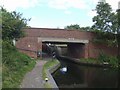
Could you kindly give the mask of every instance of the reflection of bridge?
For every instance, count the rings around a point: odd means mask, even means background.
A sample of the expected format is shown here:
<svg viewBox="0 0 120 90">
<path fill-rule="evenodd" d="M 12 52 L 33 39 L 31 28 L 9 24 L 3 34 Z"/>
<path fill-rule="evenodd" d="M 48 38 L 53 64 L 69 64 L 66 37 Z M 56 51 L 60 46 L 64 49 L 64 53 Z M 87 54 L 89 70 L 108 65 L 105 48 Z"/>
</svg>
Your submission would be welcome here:
<svg viewBox="0 0 120 90">
<path fill-rule="evenodd" d="M 21 39 L 17 41 L 16 46 L 16 47 L 20 49 L 20 51 L 21 51 L 27 54 L 32 57 L 37 57 L 37 53 L 35 52 L 42 52 L 46 45 L 47 44 L 52 44 L 56 45 L 60 44 L 58 45 L 63 45 L 63 44 L 67 45 L 66 52 L 67 52 L 67 56 L 69 56 L 77 58 L 81 58 L 96 57 L 99 53 L 100 50 L 102 50 L 107 53 L 110 54 L 115 55 L 116 50 L 114 49 L 116 48 L 111 48 L 113 52 L 109 52 L 111 51 L 107 46 L 103 45 L 100 45 L 102 46 L 92 43 L 92 41 L 94 37 L 94 33 L 90 32 L 87 32 L 75 30 L 71 30 L 57 29 L 38 28 L 27 28 L 29 29 L 25 29 L 26 35 L 26 37 L 22 38 Z"/>
</svg>

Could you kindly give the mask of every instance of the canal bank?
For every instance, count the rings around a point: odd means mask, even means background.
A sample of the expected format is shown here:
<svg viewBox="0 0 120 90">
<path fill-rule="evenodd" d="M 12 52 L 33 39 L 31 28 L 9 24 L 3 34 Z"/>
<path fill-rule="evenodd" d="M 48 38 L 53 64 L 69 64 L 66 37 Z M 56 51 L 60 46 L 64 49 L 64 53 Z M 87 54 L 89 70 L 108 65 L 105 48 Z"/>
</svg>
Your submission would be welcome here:
<svg viewBox="0 0 120 90">
<path fill-rule="evenodd" d="M 58 87 L 51 74 L 55 72 L 60 66 L 60 62 L 56 59 L 52 60 L 50 60 L 45 63 L 42 70 L 42 78 L 44 82 L 44 87 L 47 88 L 54 88 L 58 89 Z"/>
<path fill-rule="evenodd" d="M 58 88 L 58 85 L 57 87 L 56 83 L 53 78 L 51 74 L 52 73 L 58 69 L 60 65 L 59 61 L 58 63 L 51 66 L 51 64 L 49 68 L 47 68 L 46 72 L 45 70 L 46 76 L 45 77 L 48 77 L 48 82 L 46 82 L 44 77 L 43 76 L 44 75 L 43 72 L 44 65 L 50 61 L 51 61 L 51 58 L 47 58 L 46 60 L 46 58 L 42 60 L 38 60 L 37 59 L 36 64 L 32 71 L 28 72 L 24 77 L 22 82 L 21 83 L 20 88 Z M 53 61 L 55 61 L 54 59 Z M 48 85 L 50 86 L 47 86 Z"/>
<path fill-rule="evenodd" d="M 89 62 L 85 61 L 87 59 L 84 59 L 84 62 L 83 60 L 82 62 L 80 59 L 78 59 L 65 56 L 60 56 L 59 59 L 66 59 L 66 60 L 71 62 L 74 63 L 81 65 L 85 65 L 89 66 L 98 67 L 111 68 L 112 68 L 110 64 L 106 62 L 102 63 L 95 63 L 91 61 L 92 62 Z"/>
</svg>

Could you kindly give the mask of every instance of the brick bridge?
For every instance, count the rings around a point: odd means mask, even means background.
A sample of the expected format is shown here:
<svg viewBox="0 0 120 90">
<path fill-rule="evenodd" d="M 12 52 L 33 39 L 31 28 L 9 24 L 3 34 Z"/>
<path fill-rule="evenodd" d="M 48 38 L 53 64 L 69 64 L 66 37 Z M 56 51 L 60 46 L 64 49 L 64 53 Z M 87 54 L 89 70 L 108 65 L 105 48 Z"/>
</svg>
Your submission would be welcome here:
<svg viewBox="0 0 120 90">
<path fill-rule="evenodd" d="M 96 58 L 98 56 L 101 51 L 109 55 L 116 55 L 117 51 L 116 48 L 105 46 L 107 45 L 102 45 L 96 44 L 92 42 L 95 37 L 95 34 L 91 32 L 88 32 L 76 30 L 72 30 L 58 29 L 42 28 L 26 28 L 28 29 L 24 29 L 26 36 L 24 38 L 20 38 L 16 43 L 16 47 L 22 52 L 27 54 L 28 55 L 32 57 L 37 58 L 37 52 L 42 52 L 46 45 L 47 44 L 51 43 L 52 44 L 56 44 L 54 45 L 60 44 L 58 45 L 66 44 L 67 48 L 62 50 L 66 50 L 67 54 L 66 55 L 70 57 L 77 58 L 89 58 L 87 57 Z M 42 58 L 42 55 L 41 56 Z"/>
</svg>

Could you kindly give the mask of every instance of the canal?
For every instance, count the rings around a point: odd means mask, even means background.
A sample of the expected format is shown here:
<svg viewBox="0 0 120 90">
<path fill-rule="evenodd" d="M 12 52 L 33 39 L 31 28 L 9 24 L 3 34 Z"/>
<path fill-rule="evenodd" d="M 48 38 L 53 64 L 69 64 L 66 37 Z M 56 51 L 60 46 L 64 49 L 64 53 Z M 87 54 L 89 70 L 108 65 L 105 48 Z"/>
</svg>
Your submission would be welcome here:
<svg viewBox="0 0 120 90">
<path fill-rule="evenodd" d="M 83 65 L 76 64 L 72 62 L 71 62 L 68 60 L 63 59 L 59 61 L 61 62 L 61 64 L 60 68 L 55 72 L 52 75 L 56 82 L 59 88 L 114 88 L 118 87 L 118 71 L 114 69 L 108 68 L 98 67 Z"/>
</svg>

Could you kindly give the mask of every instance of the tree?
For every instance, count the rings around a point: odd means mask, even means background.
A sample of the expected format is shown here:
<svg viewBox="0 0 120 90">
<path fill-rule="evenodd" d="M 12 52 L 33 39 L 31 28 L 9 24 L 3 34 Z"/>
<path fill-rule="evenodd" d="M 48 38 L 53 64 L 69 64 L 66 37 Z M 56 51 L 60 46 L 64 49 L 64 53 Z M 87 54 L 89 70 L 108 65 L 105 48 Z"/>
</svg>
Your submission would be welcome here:
<svg viewBox="0 0 120 90">
<path fill-rule="evenodd" d="M 107 3 L 99 2 L 97 6 L 96 5 L 97 16 L 94 16 L 93 18 L 93 22 L 95 22 L 93 26 L 91 26 L 95 29 L 99 30 L 103 32 L 114 32 L 115 33 L 117 29 L 118 25 L 117 27 L 117 18 L 116 14 L 112 12 L 112 10 L 111 6 Z"/>
<path fill-rule="evenodd" d="M 93 22 L 95 22 L 93 26 L 92 27 L 93 29 L 97 31 L 99 35 L 97 36 L 100 36 L 96 38 L 103 40 L 109 44 L 115 44 L 117 47 L 117 41 L 115 33 L 116 33 L 118 29 L 118 25 L 117 14 L 113 13 L 112 10 L 111 6 L 107 3 L 101 2 L 100 1 L 96 7 L 97 14 L 98 15 L 93 17 Z"/>
<path fill-rule="evenodd" d="M 86 27 L 81 27 L 80 29 L 83 31 L 92 31 L 92 28 L 88 26 Z"/>
<path fill-rule="evenodd" d="M 0 11 L 2 12 L 2 39 L 5 40 L 10 40 L 17 39 L 23 36 L 24 36 L 23 27 L 24 29 L 27 25 L 27 21 L 30 21 L 25 18 L 23 18 L 21 13 L 20 13 L 15 12 L 17 11 L 9 12 L 5 9 L 2 7 Z"/>
<path fill-rule="evenodd" d="M 118 56 L 120 55 L 119 52 L 120 52 L 119 49 L 120 45 L 119 43 L 120 37 L 117 35 L 119 35 L 118 32 L 119 28 L 118 23 L 118 14 L 117 14 L 113 12 L 112 13 L 112 9 L 111 6 L 107 3 L 101 2 L 100 1 L 96 7 L 97 14 L 98 15 L 93 17 L 93 22 L 95 22 L 93 26 L 92 27 L 94 30 L 98 32 L 97 35 L 98 33 L 97 38 L 97 40 L 101 40 L 104 41 L 105 44 L 105 42 L 109 45 L 115 45 L 118 49 Z"/>
<path fill-rule="evenodd" d="M 87 26 L 88 27 L 81 27 L 77 24 L 72 24 L 70 25 L 65 27 L 65 29 L 75 30 L 86 31 L 92 31 L 91 27 Z"/>
<path fill-rule="evenodd" d="M 70 25 L 65 27 L 65 29 L 66 29 L 77 30 L 75 29 L 80 30 L 80 26 L 77 24 L 75 24 L 71 25 L 73 24 Z"/>
</svg>

